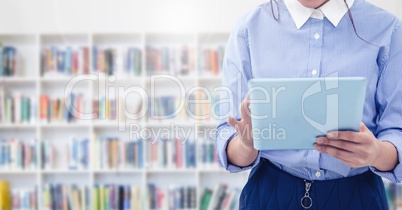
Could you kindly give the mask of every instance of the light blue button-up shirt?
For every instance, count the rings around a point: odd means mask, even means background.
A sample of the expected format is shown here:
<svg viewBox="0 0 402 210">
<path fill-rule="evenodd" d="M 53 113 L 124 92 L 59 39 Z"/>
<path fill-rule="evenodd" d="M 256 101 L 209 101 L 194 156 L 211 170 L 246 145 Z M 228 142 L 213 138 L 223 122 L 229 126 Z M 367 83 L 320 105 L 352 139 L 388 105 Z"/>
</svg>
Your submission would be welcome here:
<svg viewBox="0 0 402 210">
<path fill-rule="evenodd" d="M 219 162 L 225 168 L 231 172 L 236 172 L 249 169 L 259 163 L 260 157 L 268 159 L 280 168 L 289 173 L 307 180 L 324 180 L 333 179 L 356 175 L 370 170 L 394 182 L 402 182 L 402 34 L 401 21 L 389 13 L 363 0 L 352 1 L 351 11 L 357 32 L 361 39 L 355 34 L 351 21 L 345 10 L 337 20 L 333 13 L 327 15 L 322 9 L 323 18 L 317 18 L 309 14 L 304 21 L 295 20 L 295 8 L 290 5 L 291 0 L 278 0 L 278 8 L 274 5 L 274 14 L 279 17 L 279 21 L 274 20 L 270 3 L 263 4 L 239 19 L 228 41 L 223 66 L 223 86 L 229 88 L 234 94 L 229 91 L 222 91 L 220 110 L 221 122 L 217 130 L 216 143 Z M 261 151 L 252 166 L 240 168 L 228 162 L 226 151 L 228 142 L 237 134 L 235 130 L 225 122 L 228 115 L 240 120 L 241 116 L 238 107 L 245 96 L 247 89 L 247 81 L 253 78 L 316 77 L 323 77 L 336 74 L 341 77 L 366 77 L 368 82 L 363 117 L 363 121 L 379 140 L 391 142 L 398 150 L 399 163 L 393 171 L 381 172 L 372 167 L 352 168 L 344 164 L 334 157 L 311 150 L 269 151 Z M 316 16 L 321 14 L 314 12 Z"/>
</svg>

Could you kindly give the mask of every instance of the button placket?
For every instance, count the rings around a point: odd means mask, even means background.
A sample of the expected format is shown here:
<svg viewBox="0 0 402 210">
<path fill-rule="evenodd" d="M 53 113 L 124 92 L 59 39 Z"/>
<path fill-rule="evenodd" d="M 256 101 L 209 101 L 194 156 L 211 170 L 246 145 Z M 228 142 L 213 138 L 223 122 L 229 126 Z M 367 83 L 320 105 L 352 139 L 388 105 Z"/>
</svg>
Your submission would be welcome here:
<svg viewBox="0 0 402 210">
<path fill-rule="evenodd" d="M 323 38 L 322 39 L 323 33 L 324 22 L 325 21 L 317 19 L 311 18 L 308 20 L 312 22 L 309 23 L 311 27 L 310 30 L 310 38 L 309 40 L 310 46 L 309 63 L 308 68 L 307 77 L 319 77 L 320 75 L 321 69 L 322 50 L 322 46 Z"/>
</svg>

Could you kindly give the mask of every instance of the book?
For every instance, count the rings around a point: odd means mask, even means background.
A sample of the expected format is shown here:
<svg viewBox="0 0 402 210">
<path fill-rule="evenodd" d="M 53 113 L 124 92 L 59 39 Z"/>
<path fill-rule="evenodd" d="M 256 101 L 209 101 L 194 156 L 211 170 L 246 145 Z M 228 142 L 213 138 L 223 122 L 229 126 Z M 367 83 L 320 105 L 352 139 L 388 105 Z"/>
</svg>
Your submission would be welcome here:
<svg viewBox="0 0 402 210">
<path fill-rule="evenodd" d="M 148 192 L 147 191 L 149 201 L 148 204 L 150 209 L 196 209 L 196 204 L 195 200 L 196 198 L 196 191 L 197 191 L 195 186 L 171 186 L 167 189 L 162 187 L 158 187 L 156 184 L 150 183 L 147 188 Z"/>
<path fill-rule="evenodd" d="M 71 76 L 81 74 L 89 74 L 89 48 L 85 46 L 49 46 L 43 48 L 40 55 L 41 55 L 40 62 L 41 60 L 41 76 Z"/>
<path fill-rule="evenodd" d="M 95 210 L 138 210 L 142 209 L 141 196 L 141 191 L 139 187 L 134 185 L 126 185 L 104 184 L 96 184 L 92 189 L 93 200 L 92 201 L 92 209 Z"/>
<path fill-rule="evenodd" d="M 84 109 L 86 101 L 83 94 L 75 94 L 71 93 L 70 96 L 64 99 L 62 98 L 52 99 L 46 94 L 42 94 L 40 97 L 40 121 L 44 123 L 57 122 L 65 122 L 70 123 L 75 121 L 81 118 L 82 114 L 85 110 Z"/>
<path fill-rule="evenodd" d="M 19 209 L 23 210 L 26 209 L 34 210 L 38 209 L 37 198 L 37 192 L 36 187 L 32 189 L 12 189 L 11 192 L 12 205 L 12 209 L 18 210 Z"/>
<path fill-rule="evenodd" d="M 187 45 L 171 46 L 157 46 L 147 45 L 146 48 L 146 67 L 148 75 L 155 74 L 159 74 L 182 75 L 189 75 L 193 74 L 195 70 L 194 63 L 194 51 L 193 47 Z"/>
<path fill-rule="evenodd" d="M 202 141 L 199 146 L 200 146 L 199 158 L 200 164 L 200 168 L 220 168 L 218 161 L 218 159 L 216 153 L 215 143 L 213 139 L 208 139 L 203 141 Z"/>
<path fill-rule="evenodd" d="M 0 76 L 4 76 L 5 73 L 3 65 L 3 45 L 1 41 L 0 42 Z"/>
<path fill-rule="evenodd" d="M 151 101 L 150 117 L 151 119 L 160 120 L 169 119 L 173 119 L 177 118 L 177 115 L 175 115 L 176 110 L 178 107 L 177 101 L 178 103 L 178 101 L 176 96 L 160 96 L 158 97 L 154 97 Z"/>
<path fill-rule="evenodd" d="M 0 170 L 33 170 L 37 168 L 38 158 L 36 144 L 35 140 L 28 141 L 24 141 L 14 138 L 8 139 L 8 140 L 0 138 Z"/>
<path fill-rule="evenodd" d="M 230 190 L 226 184 L 219 184 L 214 187 L 214 189 L 208 188 L 204 189 L 200 199 L 200 210 L 233 210 L 238 209 L 238 203 L 240 195 L 241 190 L 237 188 L 231 189 Z"/>
<path fill-rule="evenodd" d="M 20 124 L 20 123 L 24 124 L 35 123 L 36 119 L 36 111 L 32 110 L 36 108 L 36 102 L 34 97 L 25 95 L 20 92 L 16 91 L 12 94 L 7 93 L 4 86 L 0 86 L 0 123 L 9 124 Z"/>
<path fill-rule="evenodd" d="M 18 74 L 18 70 L 17 65 L 19 64 L 19 60 L 17 57 L 17 50 L 15 47 L 11 46 L 3 46 L 0 42 L 0 77 L 4 77 L 15 76 Z"/>
<path fill-rule="evenodd" d="M 203 193 L 201 197 L 200 204 L 200 210 L 208 210 L 208 208 L 212 195 L 213 191 L 207 188 L 205 188 Z"/>
<path fill-rule="evenodd" d="M 67 170 L 85 170 L 89 168 L 89 140 L 85 138 L 81 139 L 73 137 L 68 140 L 66 147 L 66 151 L 58 151 L 55 146 L 49 141 L 45 140 L 41 142 L 42 154 L 41 153 L 42 161 L 42 168 L 47 170 L 59 168 L 61 166 L 56 165 L 56 160 L 60 158 L 61 155 L 65 154 L 67 156 L 64 159 L 66 162 L 62 164 L 65 165 Z"/>
<path fill-rule="evenodd" d="M 87 187 L 83 186 L 72 185 L 58 184 L 45 184 L 42 191 L 43 205 L 44 209 L 49 210 L 54 209 L 67 210 L 71 209 L 78 210 L 90 210 L 90 205 L 89 200 L 87 199 L 89 191 L 88 191 Z"/>
<path fill-rule="evenodd" d="M 4 181 L 0 180 L 0 209 L 5 210 L 11 210 L 11 205 L 10 190 L 9 183 L 6 181 Z"/>
<path fill-rule="evenodd" d="M 137 47 L 131 46 L 125 49 L 114 47 L 93 46 L 92 52 L 93 60 L 92 64 L 93 66 L 93 73 L 105 73 L 108 75 L 133 76 L 140 76 L 142 67 L 141 57 L 142 57 L 141 49 Z"/>
<path fill-rule="evenodd" d="M 175 169 L 196 168 L 196 149 L 195 142 L 187 139 L 176 138 L 172 139 L 162 138 L 158 139 L 154 139 L 150 138 L 145 141 L 146 160 L 146 164 L 147 168 L 154 168 L 159 169 L 163 168 L 170 169 Z"/>
<path fill-rule="evenodd" d="M 227 185 L 223 184 L 219 184 L 221 185 L 217 185 L 214 190 L 211 198 L 210 203 L 208 206 L 208 210 L 217 210 L 221 209 L 221 206 L 227 189 Z"/>
<path fill-rule="evenodd" d="M 136 140 L 121 140 L 115 137 L 97 137 L 95 141 L 93 142 L 95 150 L 94 153 L 96 158 L 93 159 L 93 164 L 95 168 L 102 169 L 136 169 L 144 167 L 144 160 L 143 155 L 144 151 L 143 140 L 140 139 Z"/>
<path fill-rule="evenodd" d="M 127 52 L 126 55 L 127 56 L 126 59 L 125 64 L 126 62 L 126 71 L 129 75 L 130 74 L 137 76 L 140 76 L 142 67 L 142 63 L 141 58 L 142 60 L 142 54 L 140 49 L 134 47 L 130 47 Z"/>
<path fill-rule="evenodd" d="M 402 186 L 399 185 L 388 180 L 383 179 L 388 203 L 390 209 L 397 209 L 401 207 L 402 207 Z"/>
<path fill-rule="evenodd" d="M 218 75 L 221 73 L 222 69 L 223 59 L 225 50 L 224 46 L 220 45 L 216 46 L 206 46 L 201 48 L 200 50 L 200 54 L 201 56 L 199 57 L 200 61 L 199 62 L 200 66 L 199 68 L 201 69 L 200 74 Z"/>
</svg>

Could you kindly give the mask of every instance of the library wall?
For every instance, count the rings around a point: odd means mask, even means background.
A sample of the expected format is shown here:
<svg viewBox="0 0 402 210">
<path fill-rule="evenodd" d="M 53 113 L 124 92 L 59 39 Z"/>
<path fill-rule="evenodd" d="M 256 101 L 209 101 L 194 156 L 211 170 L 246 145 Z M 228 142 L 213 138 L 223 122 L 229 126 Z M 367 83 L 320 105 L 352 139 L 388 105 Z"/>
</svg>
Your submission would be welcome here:
<svg viewBox="0 0 402 210">
<path fill-rule="evenodd" d="M 150 0 L 144 1 L 115 0 L 39 0 L 35 1 L 13 0 L 0 0 L 0 203 L 4 202 L 4 190 L 11 191 L 13 209 L 65 209 L 69 206 L 77 209 L 235 209 L 240 191 L 247 180 L 248 172 L 230 174 L 218 166 L 214 143 L 214 128 L 219 124 L 215 114 L 218 110 L 214 105 L 220 97 L 213 89 L 219 86 L 222 77 L 220 65 L 225 49 L 226 42 L 234 22 L 241 15 L 265 1 L 261 0 Z M 402 5 L 398 0 L 381 1 L 371 0 L 376 4 L 401 17 Z M 400 188 L 387 182 L 387 192 L 391 203 L 400 204 Z M 79 75 L 79 83 L 66 92 L 72 80 Z M 157 78 L 150 76 L 168 74 L 174 77 Z M 191 104 L 194 99 L 204 100 L 204 104 Z M 182 87 L 187 95 L 183 96 L 177 86 Z M 178 128 L 182 134 L 173 135 Z M 162 116 L 174 114 L 166 119 Z M 174 113 L 180 107 L 183 111 Z"/>
</svg>

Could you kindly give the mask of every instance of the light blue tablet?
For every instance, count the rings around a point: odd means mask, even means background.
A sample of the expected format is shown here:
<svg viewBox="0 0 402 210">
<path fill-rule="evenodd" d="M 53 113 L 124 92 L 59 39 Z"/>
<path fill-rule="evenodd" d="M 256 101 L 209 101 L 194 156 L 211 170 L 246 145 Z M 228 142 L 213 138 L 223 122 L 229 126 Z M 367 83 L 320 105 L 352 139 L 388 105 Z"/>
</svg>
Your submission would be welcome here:
<svg viewBox="0 0 402 210">
<path fill-rule="evenodd" d="M 293 149 L 297 150 L 308 149 L 312 149 L 317 136 L 325 136 L 328 131 L 345 130 L 358 131 L 361 123 L 366 90 L 366 79 L 361 77 L 329 77 L 327 78 L 294 78 L 272 79 L 253 79 L 249 81 L 248 86 L 249 87 L 248 94 L 250 101 L 254 147 L 259 150 L 288 150 Z"/>
</svg>

